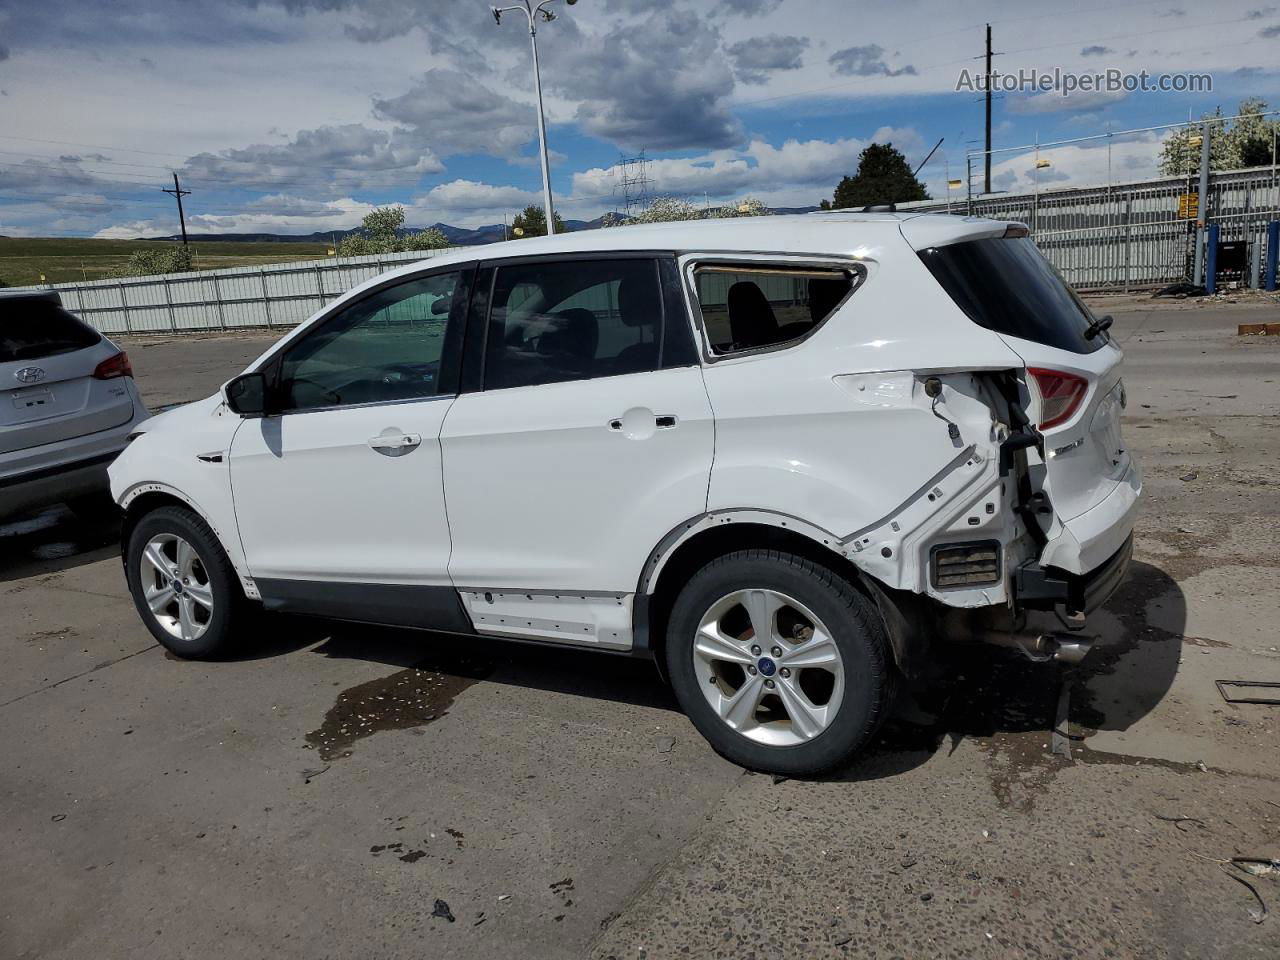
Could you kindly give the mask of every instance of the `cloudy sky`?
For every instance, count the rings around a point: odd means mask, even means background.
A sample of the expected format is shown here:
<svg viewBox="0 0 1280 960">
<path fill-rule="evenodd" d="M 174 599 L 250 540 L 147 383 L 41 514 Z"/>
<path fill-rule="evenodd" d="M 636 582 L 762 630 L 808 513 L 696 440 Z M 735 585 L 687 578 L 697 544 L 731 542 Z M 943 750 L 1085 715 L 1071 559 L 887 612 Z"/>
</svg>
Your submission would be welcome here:
<svg viewBox="0 0 1280 960">
<path fill-rule="evenodd" d="M 174 202 L 159 191 L 177 170 L 186 189 L 189 228 L 197 232 L 261 231 L 303 233 L 351 227 L 375 204 L 402 203 L 412 226 L 490 224 L 541 198 L 529 48 L 523 15 L 509 14 L 498 27 L 483 0 L 42 0 L 35 4 L 0 0 L 0 234 L 136 236 L 176 233 Z M 571 8 L 556 0 L 557 20 L 538 29 L 557 207 L 566 218 L 590 219 L 623 203 L 615 162 L 644 149 L 654 192 L 712 200 L 753 195 L 773 206 L 810 205 L 827 196 L 870 141 L 892 141 L 916 165 L 941 136 L 945 142 L 921 174 L 934 196 L 945 196 L 947 177 L 964 178 L 966 152 L 981 147 L 983 114 L 979 94 L 955 91 L 962 70 L 981 70 L 984 22 L 992 22 L 999 70 L 1210 72 L 1213 93 L 1007 94 L 995 101 L 995 146 L 1010 147 L 1172 122 L 1258 94 L 1280 108 L 1280 8 L 1255 1 L 1193 4 L 1181 0 L 996 3 L 937 0 L 582 0 Z M 1050 148 L 1040 183 L 1106 182 L 1153 175 L 1158 133 Z M 1033 158 L 1016 152 L 995 157 L 995 189 L 1016 189 L 1030 182 Z"/>
</svg>

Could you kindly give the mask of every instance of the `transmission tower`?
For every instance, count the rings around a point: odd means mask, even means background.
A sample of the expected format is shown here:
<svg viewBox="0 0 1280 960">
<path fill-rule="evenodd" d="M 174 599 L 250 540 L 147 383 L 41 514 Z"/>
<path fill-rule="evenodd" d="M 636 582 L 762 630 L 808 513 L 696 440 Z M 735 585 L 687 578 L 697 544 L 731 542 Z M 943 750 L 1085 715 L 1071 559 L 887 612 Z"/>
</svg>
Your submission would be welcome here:
<svg viewBox="0 0 1280 960">
<path fill-rule="evenodd" d="M 641 211 L 648 208 L 652 200 L 649 191 L 649 185 L 652 181 L 647 172 L 648 162 L 643 149 L 637 157 L 621 157 L 617 166 L 619 173 L 619 182 L 623 192 L 625 212 L 629 217 L 635 211 Z"/>
</svg>

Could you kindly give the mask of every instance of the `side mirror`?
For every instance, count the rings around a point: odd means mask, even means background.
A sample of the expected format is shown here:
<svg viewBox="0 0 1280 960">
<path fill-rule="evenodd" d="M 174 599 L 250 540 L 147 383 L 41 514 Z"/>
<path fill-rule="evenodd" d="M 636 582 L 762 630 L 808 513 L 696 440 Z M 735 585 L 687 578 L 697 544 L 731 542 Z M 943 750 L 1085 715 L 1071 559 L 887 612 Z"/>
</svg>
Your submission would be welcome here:
<svg viewBox="0 0 1280 960">
<path fill-rule="evenodd" d="M 452 303 L 452 297 L 442 297 L 432 302 L 430 309 L 430 313 L 437 316 L 449 313 Z"/>
<path fill-rule="evenodd" d="M 223 390 L 227 405 L 232 411 L 243 417 L 256 417 L 265 415 L 267 393 L 265 376 L 260 372 L 250 372 L 239 376 L 228 382 Z"/>
</svg>

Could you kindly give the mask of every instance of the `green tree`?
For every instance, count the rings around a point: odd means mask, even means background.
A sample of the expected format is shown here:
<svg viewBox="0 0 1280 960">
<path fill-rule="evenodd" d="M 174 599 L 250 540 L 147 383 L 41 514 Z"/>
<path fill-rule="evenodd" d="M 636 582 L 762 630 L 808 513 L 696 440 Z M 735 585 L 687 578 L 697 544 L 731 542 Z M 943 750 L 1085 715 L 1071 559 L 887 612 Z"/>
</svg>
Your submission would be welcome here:
<svg viewBox="0 0 1280 960">
<path fill-rule="evenodd" d="M 360 231 L 343 238 L 338 244 L 337 253 L 342 256 L 355 256 L 437 249 L 448 247 L 449 242 L 442 232 L 435 228 L 406 234 L 403 229 L 405 214 L 402 206 L 375 208 L 364 216 Z"/>
<path fill-rule="evenodd" d="M 687 199 L 667 196 L 655 198 L 647 207 L 636 212 L 626 219 L 610 214 L 604 218 L 604 226 L 609 227 L 633 224 L 746 217 L 766 215 L 770 212 L 759 199 L 748 197 L 718 206 L 703 206 Z"/>
<path fill-rule="evenodd" d="M 133 252 L 122 268 L 113 275 L 121 277 L 135 277 L 186 272 L 193 270 L 192 252 L 188 246 L 176 246 L 171 248 L 148 248 Z"/>
<path fill-rule="evenodd" d="M 1263 116 L 1267 111 L 1267 101 L 1255 97 L 1242 100 L 1235 112 L 1239 119 L 1210 124 L 1210 147 L 1209 166 L 1211 170 L 1226 170 L 1265 165 L 1271 162 L 1273 141 L 1280 129 L 1280 121 Z M 1198 173 L 1200 161 L 1202 124 L 1198 123 L 1168 135 L 1161 146 L 1159 169 L 1164 176 L 1184 176 Z M 1201 121 L 1221 121 L 1223 112 L 1219 106 L 1211 113 L 1202 114 Z"/>
<path fill-rule="evenodd" d="M 835 209 L 904 202 L 929 199 L 929 195 L 923 184 L 915 178 L 903 154 L 889 143 L 883 144 L 873 143 L 860 153 L 857 171 L 853 176 L 844 176 L 836 188 L 830 208 Z"/>
<path fill-rule="evenodd" d="M 511 235 L 515 238 L 529 237 L 546 235 L 546 219 L 543 207 L 535 205 L 530 205 L 514 217 L 511 226 Z M 556 233 L 568 232 L 563 220 L 557 212 L 555 218 Z"/>
</svg>

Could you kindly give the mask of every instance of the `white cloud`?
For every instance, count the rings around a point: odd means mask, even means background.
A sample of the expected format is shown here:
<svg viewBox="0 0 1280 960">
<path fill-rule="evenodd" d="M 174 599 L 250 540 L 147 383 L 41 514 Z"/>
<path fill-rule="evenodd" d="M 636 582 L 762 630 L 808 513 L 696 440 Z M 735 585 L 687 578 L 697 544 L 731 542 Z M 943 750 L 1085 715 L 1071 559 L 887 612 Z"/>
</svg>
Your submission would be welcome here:
<svg viewBox="0 0 1280 960">
<path fill-rule="evenodd" d="M 647 170 L 653 179 L 652 193 L 682 196 L 697 196 L 707 194 L 716 199 L 749 192 L 772 196 L 809 197 L 804 203 L 813 204 L 819 196 L 830 194 L 841 176 L 855 172 L 859 155 L 871 142 L 892 143 L 906 153 L 918 150 L 922 138 L 911 128 L 885 128 L 877 129 L 868 139 L 813 140 L 803 141 L 791 139 L 776 147 L 760 139 L 752 141 L 745 149 L 716 151 L 693 157 L 654 159 Z M 574 174 L 572 193 L 583 196 L 610 196 L 618 187 L 616 168 L 595 168 Z"/>
</svg>

